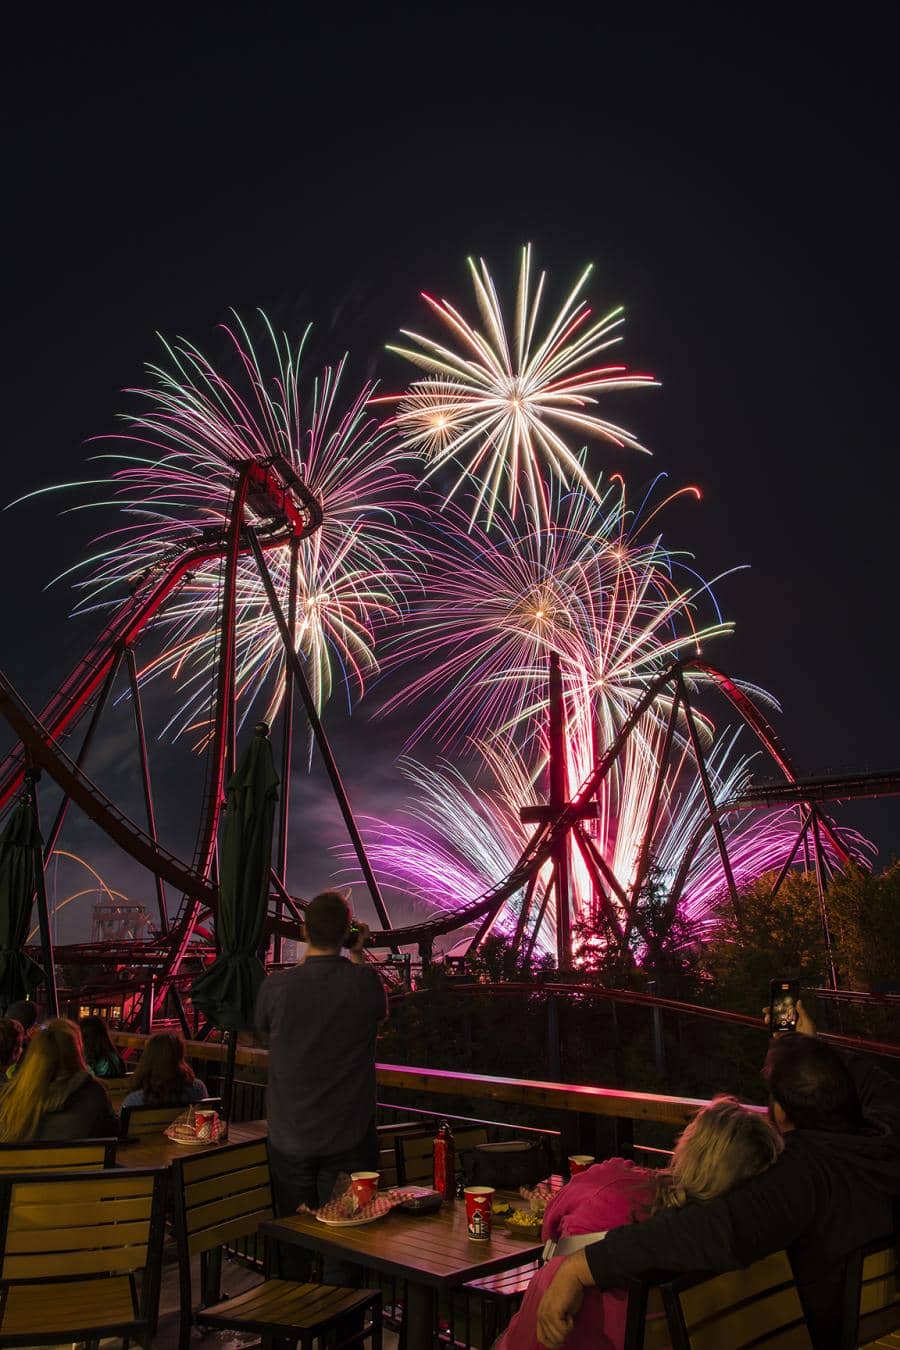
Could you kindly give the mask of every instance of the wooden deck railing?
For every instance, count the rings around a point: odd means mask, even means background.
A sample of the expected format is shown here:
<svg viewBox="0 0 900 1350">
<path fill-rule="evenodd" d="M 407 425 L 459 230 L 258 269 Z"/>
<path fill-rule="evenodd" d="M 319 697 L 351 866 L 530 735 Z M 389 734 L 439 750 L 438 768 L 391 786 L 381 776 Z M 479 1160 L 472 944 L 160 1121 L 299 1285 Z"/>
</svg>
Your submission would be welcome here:
<svg viewBox="0 0 900 1350">
<path fill-rule="evenodd" d="M 650 1121 L 678 1127 L 688 1122 L 706 1102 L 702 1099 L 629 1091 L 596 1086 L 516 1079 L 411 1066 L 380 1063 L 376 1065 L 378 1089 L 391 1089 L 472 1100 L 479 1099 L 546 1110 L 631 1121 Z M 186 1042 L 186 1053 L 193 1061 L 224 1062 L 227 1050 L 220 1043 Z M 236 1052 L 236 1065 L 263 1072 L 267 1068 L 268 1052 L 263 1049 L 239 1045 Z M 113 1040 L 121 1048 L 142 1048 L 148 1037 L 129 1033 L 113 1032 Z"/>
</svg>

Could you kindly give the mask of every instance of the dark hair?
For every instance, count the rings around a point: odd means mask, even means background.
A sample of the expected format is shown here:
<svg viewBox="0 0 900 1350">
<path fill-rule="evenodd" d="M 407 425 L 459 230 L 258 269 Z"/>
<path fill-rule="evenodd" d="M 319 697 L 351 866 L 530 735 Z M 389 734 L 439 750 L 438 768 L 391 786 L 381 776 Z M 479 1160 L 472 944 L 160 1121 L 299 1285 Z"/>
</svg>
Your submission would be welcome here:
<svg viewBox="0 0 900 1350">
<path fill-rule="evenodd" d="M 159 1106 L 182 1104 L 185 1095 L 185 1089 L 194 1079 L 194 1072 L 184 1059 L 184 1044 L 181 1036 L 173 1032 L 152 1034 L 134 1071 L 134 1088 L 142 1090 L 145 1104 Z"/>
<path fill-rule="evenodd" d="M 780 1105 L 792 1125 L 798 1129 L 811 1129 L 834 1132 L 857 1132 L 862 1126 L 862 1109 L 853 1079 L 845 1062 L 835 1050 L 814 1036 L 793 1033 L 774 1039 L 768 1053 L 763 1072 L 772 1099 Z"/>
<path fill-rule="evenodd" d="M 4 1071 L 17 1062 L 21 1054 L 25 1034 L 22 1025 L 17 1019 L 3 1016 L 0 1020 L 0 1072 Z"/>
<path fill-rule="evenodd" d="M 304 916 L 304 921 L 308 940 L 312 945 L 322 948 L 339 948 L 347 935 L 351 924 L 351 913 L 349 905 L 345 897 L 336 891 L 326 891 L 314 897 L 307 906 Z"/>
<path fill-rule="evenodd" d="M 122 1065 L 121 1057 L 112 1042 L 106 1022 L 100 1016 L 88 1016 L 80 1019 L 79 1024 L 82 1034 L 86 1061 L 89 1067 L 105 1059 L 108 1063 Z"/>
<path fill-rule="evenodd" d="M 35 1004 L 28 1000 L 18 1000 L 8 1006 L 5 1016 L 20 1023 L 26 1033 L 33 1027 L 37 1017 L 37 1010 Z"/>
</svg>

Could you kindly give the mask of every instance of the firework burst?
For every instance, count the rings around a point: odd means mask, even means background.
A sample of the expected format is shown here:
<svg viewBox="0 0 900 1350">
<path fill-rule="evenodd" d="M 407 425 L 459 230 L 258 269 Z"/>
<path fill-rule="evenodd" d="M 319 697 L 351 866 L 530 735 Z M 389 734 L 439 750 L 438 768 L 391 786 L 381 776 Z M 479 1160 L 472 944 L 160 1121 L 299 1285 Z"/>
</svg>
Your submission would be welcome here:
<svg viewBox="0 0 900 1350">
<path fill-rule="evenodd" d="M 456 347 L 405 329 L 402 334 L 414 345 L 389 347 L 428 373 L 403 395 L 382 397 L 374 401 L 397 404 L 391 421 L 408 450 L 429 460 L 428 477 L 453 461 L 458 473 L 446 496 L 449 501 L 464 486 L 475 485 L 471 508 L 472 523 L 483 513 L 490 528 L 499 501 L 505 497 L 511 517 L 517 517 L 524 502 L 534 521 L 549 519 L 550 504 L 546 474 L 566 485 L 578 483 L 590 493 L 595 487 L 576 451 L 589 439 L 601 439 L 619 448 L 646 450 L 631 432 L 593 412 L 603 394 L 657 383 L 650 376 L 631 372 L 624 365 L 596 365 L 596 358 L 621 340 L 622 307 L 615 308 L 597 320 L 582 295 L 593 268 L 587 266 L 546 330 L 538 329 L 546 274 L 534 283 L 530 245 L 522 250 L 513 323 L 508 327 L 494 282 L 484 261 L 468 260 L 482 327 L 473 326 L 450 302 L 422 294 L 431 311 L 444 323 Z"/>
</svg>

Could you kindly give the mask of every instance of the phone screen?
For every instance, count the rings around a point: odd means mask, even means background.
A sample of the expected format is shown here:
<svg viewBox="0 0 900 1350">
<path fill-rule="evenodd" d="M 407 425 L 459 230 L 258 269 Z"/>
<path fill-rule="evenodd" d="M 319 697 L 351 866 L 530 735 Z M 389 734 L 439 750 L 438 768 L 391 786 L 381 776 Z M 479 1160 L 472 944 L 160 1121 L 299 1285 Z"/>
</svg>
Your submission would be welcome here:
<svg viewBox="0 0 900 1350">
<path fill-rule="evenodd" d="M 775 1034 L 795 1031 L 797 1022 L 797 1002 L 799 995 L 799 982 L 795 980 L 776 980 L 770 982 L 770 1033 Z"/>
</svg>

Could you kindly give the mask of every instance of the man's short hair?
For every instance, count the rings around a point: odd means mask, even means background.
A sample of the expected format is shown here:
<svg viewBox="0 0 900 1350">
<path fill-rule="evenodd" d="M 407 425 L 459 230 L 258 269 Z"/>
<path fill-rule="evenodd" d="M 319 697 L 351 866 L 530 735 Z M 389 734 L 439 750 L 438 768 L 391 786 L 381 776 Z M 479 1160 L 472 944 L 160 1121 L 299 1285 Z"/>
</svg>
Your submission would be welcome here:
<svg viewBox="0 0 900 1350">
<path fill-rule="evenodd" d="M 351 913 L 349 905 L 345 897 L 336 891 L 326 891 L 314 897 L 307 906 L 304 917 L 307 939 L 314 946 L 322 948 L 339 948 L 347 935 L 351 924 Z"/>
<path fill-rule="evenodd" d="M 30 1030 L 36 1021 L 37 1011 L 35 1004 L 28 1000 L 17 1000 L 8 1006 L 5 1016 L 20 1023 L 26 1033 Z"/>
<path fill-rule="evenodd" d="M 834 1049 L 814 1036 L 794 1033 L 774 1039 L 768 1053 L 763 1072 L 772 1099 L 780 1105 L 794 1128 L 851 1133 L 860 1130 L 863 1120 L 862 1109 L 853 1078 L 844 1060 Z"/>
</svg>

